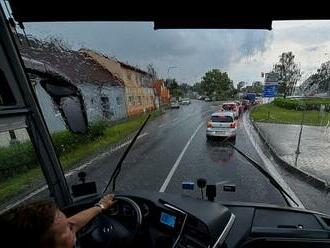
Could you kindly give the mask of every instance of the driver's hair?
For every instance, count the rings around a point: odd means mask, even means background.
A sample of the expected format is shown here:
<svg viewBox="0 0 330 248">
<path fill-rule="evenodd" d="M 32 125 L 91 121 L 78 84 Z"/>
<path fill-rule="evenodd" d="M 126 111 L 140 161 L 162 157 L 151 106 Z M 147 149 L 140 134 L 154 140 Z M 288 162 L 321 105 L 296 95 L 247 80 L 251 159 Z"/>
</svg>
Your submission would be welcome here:
<svg viewBox="0 0 330 248">
<path fill-rule="evenodd" d="M 1 244 L 8 244 L 8 247 L 24 247 L 45 248 L 43 247 L 51 248 L 55 246 L 54 236 L 49 233 L 50 228 L 54 221 L 56 213 L 58 210 L 57 206 L 52 201 L 41 200 L 43 201 L 38 201 L 24 205 L 9 211 L 1 216 L 0 223 L 0 229 L 1 236 L 5 238 L 7 242 Z"/>
</svg>

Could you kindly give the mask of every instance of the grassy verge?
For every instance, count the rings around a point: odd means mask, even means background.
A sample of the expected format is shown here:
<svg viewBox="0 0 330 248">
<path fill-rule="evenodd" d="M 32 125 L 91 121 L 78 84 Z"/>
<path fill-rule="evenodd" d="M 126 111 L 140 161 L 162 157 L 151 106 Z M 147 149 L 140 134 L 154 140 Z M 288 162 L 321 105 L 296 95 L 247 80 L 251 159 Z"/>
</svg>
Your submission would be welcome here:
<svg viewBox="0 0 330 248">
<path fill-rule="evenodd" d="M 303 116 L 303 111 L 291 110 L 279 107 L 271 103 L 269 104 L 259 105 L 252 109 L 251 114 L 252 120 L 262 122 L 278 123 L 289 124 L 300 124 Z M 322 126 L 326 125 L 329 120 L 330 122 L 330 114 L 325 112 L 323 118 L 319 111 L 311 110 L 307 110 L 309 111 L 304 111 L 304 119 L 303 124 L 305 125 Z"/>
<path fill-rule="evenodd" d="M 119 142 L 129 135 L 135 132 L 141 125 L 147 116 L 146 114 L 137 117 L 129 120 L 125 122 L 119 123 L 112 126 L 107 127 L 103 136 L 93 142 L 76 147 L 76 148 L 68 153 L 64 154 L 59 158 L 63 168 L 66 171 L 76 166 L 80 162 L 85 159 L 91 156 L 97 152 Z M 16 176 L 0 183 L 0 203 L 14 196 L 41 181 L 43 177 L 39 167 L 30 170 L 22 174 Z M 161 115 L 164 111 L 158 110 L 152 113 L 150 120 L 152 120 Z"/>
</svg>

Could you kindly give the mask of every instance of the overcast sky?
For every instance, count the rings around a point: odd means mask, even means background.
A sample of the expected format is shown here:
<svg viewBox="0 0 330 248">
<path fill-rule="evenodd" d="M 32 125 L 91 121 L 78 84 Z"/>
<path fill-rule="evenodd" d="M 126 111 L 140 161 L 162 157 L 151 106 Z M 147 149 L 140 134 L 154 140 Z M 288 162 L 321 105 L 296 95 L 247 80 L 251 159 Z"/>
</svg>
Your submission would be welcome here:
<svg viewBox="0 0 330 248">
<path fill-rule="evenodd" d="M 273 30 L 172 30 L 153 30 L 153 23 L 140 22 L 130 23 L 124 22 L 62 23 L 25 23 L 26 32 L 40 38 L 46 38 L 50 36 L 61 37 L 71 45 L 74 50 L 83 47 L 97 50 L 103 53 L 144 69 L 151 62 L 162 78 L 175 77 L 181 82 L 192 84 L 200 80 L 203 74 L 210 69 L 217 68 L 228 73 L 235 85 L 240 81 L 245 81 L 250 83 L 254 81 L 262 81 L 261 72 L 271 71 L 273 64 L 277 62 L 282 52 L 292 51 L 296 56 L 295 60 L 300 64 L 305 78 L 316 70 L 322 62 L 330 60 L 330 21 L 293 21 L 288 22 L 273 22 Z"/>
</svg>

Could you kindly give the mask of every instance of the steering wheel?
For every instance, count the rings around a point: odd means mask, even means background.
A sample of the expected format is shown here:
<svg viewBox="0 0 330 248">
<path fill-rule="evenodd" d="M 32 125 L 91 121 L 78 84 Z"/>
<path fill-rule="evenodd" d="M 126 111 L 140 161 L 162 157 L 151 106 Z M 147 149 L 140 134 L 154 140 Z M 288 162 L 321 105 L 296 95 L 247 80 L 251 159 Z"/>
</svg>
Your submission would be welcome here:
<svg viewBox="0 0 330 248">
<path fill-rule="evenodd" d="M 114 199 L 118 201 L 123 201 L 129 204 L 134 209 L 136 214 L 135 219 L 134 228 L 129 228 L 122 224 L 116 220 L 110 217 L 106 214 L 106 210 L 102 213 L 97 216 L 89 223 L 88 223 L 78 235 L 79 245 L 81 248 L 88 247 L 110 248 L 119 247 L 127 247 L 132 244 L 142 224 L 142 215 L 141 210 L 137 203 L 131 199 L 126 197 L 118 196 Z"/>
</svg>

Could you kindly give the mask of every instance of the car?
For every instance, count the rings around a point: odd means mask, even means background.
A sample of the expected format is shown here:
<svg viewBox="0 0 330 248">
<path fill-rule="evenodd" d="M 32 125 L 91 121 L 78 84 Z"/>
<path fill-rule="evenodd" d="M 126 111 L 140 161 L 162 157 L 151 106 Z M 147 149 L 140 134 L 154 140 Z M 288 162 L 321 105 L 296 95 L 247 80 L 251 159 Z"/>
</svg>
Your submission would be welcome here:
<svg viewBox="0 0 330 248">
<path fill-rule="evenodd" d="M 239 115 L 239 108 L 237 106 L 236 102 L 226 102 L 224 103 L 223 103 L 220 109 L 220 111 L 229 111 L 233 113 L 234 114 L 234 118 L 237 119 Z"/>
<path fill-rule="evenodd" d="M 240 116 L 243 112 L 243 107 L 241 102 L 239 101 L 235 101 L 236 104 L 238 109 L 238 115 Z"/>
<path fill-rule="evenodd" d="M 188 98 L 184 98 L 181 103 L 183 105 L 189 105 L 190 103 L 190 99 Z"/>
<path fill-rule="evenodd" d="M 206 136 L 209 140 L 212 137 L 230 137 L 234 139 L 235 141 L 236 137 L 237 126 L 237 122 L 235 119 L 233 112 L 225 111 L 227 112 L 216 112 L 212 114 L 210 119 L 208 122 L 206 132 Z"/>
<path fill-rule="evenodd" d="M 242 104 L 243 110 L 244 112 L 248 110 L 250 105 L 249 101 L 247 100 L 242 100 Z"/>
<path fill-rule="evenodd" d="M 212 100 L 208 97 L 204 97 L 206 98 L 204 99 L 206 102 L 210 102 Z"/>
<path fill-rule="evenodd" d="M 179 102 L 177 101 L 171 101 L 170 106 L 172 108 L 180 108 Z"/>
</svg>

